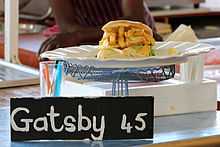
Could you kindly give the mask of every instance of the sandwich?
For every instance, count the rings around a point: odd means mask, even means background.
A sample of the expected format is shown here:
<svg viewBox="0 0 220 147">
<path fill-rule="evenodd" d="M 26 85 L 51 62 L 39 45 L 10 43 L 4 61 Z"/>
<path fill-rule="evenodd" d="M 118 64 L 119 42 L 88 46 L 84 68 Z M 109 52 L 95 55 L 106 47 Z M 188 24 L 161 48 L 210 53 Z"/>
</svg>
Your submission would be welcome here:
<svg viewBox="0 0 220 147">
<path fill-rule="evenodd" d="M 152 48 L 152 47 L 155 43 L 155 40 L 154 40 L 152 31 L 150 27 L 142 23 L 138 22 L 123 20 L 119 20 L 115 21 L 112 21 L 103 26 L 102 29 L 104 32 L 103 36 L 100 42 L 99 43 L 99 51 L 96 58 L 101 59 L 122 58 L 136 58 L 143 57 L 154 56 L 154 52 Z"/>
</svg>

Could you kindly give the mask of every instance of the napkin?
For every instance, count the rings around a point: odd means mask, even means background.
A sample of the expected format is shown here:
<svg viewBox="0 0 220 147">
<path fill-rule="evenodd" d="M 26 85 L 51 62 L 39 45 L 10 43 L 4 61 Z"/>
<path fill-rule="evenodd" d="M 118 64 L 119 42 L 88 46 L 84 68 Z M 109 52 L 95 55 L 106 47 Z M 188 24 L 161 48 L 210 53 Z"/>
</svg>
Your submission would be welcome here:
<svg viewBox="0 0 220 147">
<path fill-rule="evenodd" d="M 203 55 L 199 55 L 197 56 L 189 57 L 187 63 L 184 63 L 180 65 L 180 71 L 181 79 L 182 81 L 191 82 L 201 82 L 203 78 L 203 73 L 204 59 Z M 199 41 L 195 33 L 191 27 L 192 26 L 187 26 L 182 24 L 168 37 L 166 41 L 173 41 L 190 42 L 197 42 Z"/>
<path fill-rule="evenodd" d="M 198 42 L 198 39 L 195 33 L 191 27 L 192 26 L 187 26 L 183 24 L 182 24 L 165 40 L 168 41 L 174 41 L 189 42 Z"/>
</svg>

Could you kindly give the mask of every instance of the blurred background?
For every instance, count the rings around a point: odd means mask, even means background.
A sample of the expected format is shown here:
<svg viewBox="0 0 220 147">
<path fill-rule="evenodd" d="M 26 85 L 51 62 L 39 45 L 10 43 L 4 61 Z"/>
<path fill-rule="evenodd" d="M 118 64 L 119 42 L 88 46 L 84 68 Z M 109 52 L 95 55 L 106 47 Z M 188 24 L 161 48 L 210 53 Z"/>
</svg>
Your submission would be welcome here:
<svg viewBox="0 0 220 147">
<path fill-rule="evenodd" d="M 181 24 L 190 25 L 196 33 L 197 36 L 201 39 L 211 38 L 215 38 L 220 36 L 220 0 L 144 0 L 145 6 L 149 8 L 156 21 L 156 26 L 159 34 L 165 38 L 177 28 Z M 19 54 L 21 62 L 26 65 L 36 68 L 38 68 L 38 60 L 36 54 L 38 51 L 41 44 L 47 37 L 59 32 L 59 28 L 57 27 L 54 19 L 52 10 L 48 0 L 43 0 L 39 2 L 38 0 L 19 0 L 19 40 Z M 3 58 L 4 56 L 3 49 L 4 39 L 4 0 L 0 0 L 0 57 Z"/>
</svg>

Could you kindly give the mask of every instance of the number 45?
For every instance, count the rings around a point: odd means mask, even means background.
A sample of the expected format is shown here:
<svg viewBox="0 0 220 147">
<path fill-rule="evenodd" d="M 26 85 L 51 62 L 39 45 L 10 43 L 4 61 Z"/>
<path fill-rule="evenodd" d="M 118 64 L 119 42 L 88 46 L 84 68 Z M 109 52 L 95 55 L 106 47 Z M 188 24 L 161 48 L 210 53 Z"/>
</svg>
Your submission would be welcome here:
<svg viewBox="0 0 220 147">
<path fill-rule="evenodd" d="M 140 127 L 136 125 L 135 124 L 135 129 L 138 131 L 143 131 L 146 127 L 146 123 L 142 117 L 148 116 L 147 115 L 147 113 L 141 113 L 137 114 L 137 115 L 135 119 L 136 122 L 140 122 L 141 123 L 141 127 Z M 127 133 L 131 133 L 131 129 L 134 127 L 132 127 L 130 122 L 126 123 L 127 122 L 127 118 L 126 114 L 123 114 L 121 125 L 121 130 L 126 130 Z"/>
</svg>

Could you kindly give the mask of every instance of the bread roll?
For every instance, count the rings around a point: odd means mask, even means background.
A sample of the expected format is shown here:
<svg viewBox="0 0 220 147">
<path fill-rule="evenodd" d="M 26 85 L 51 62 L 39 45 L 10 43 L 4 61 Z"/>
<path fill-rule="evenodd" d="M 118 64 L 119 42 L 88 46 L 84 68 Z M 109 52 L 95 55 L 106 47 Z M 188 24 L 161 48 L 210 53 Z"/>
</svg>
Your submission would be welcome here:
<svg viewBox="0 0 220 147">
<path fill-rule="evenodd" d="M 115 21 L 111 21 L 102 27 L 102 30 L 105 32 L 111 31 L 112 29 L 120 27 L 126 27 L 137 28 L 142 29 L 148 34 L 152 36 L 153 36 L 153 34 L 152 29 L 148 26 L 140 22 L 133 21 L 123 20 L 119 20 Z"/>
<path fill-rule="evenodd" d="M 104 34 L 101 41 L 99 43 L 99 51 L 96 58 L 100 59 L 123 58 L 130 58 L 147 57 L 153 55 L 152 52 L 152 46 L 153 46 L 155 42 L 151 28 L 144 24 L 140 22 L 137 22 L 125 20 L 119 20 L 115 21 L 112 21 L 103 26 L 102 30 L 104 31 Z"/>
</svg>

